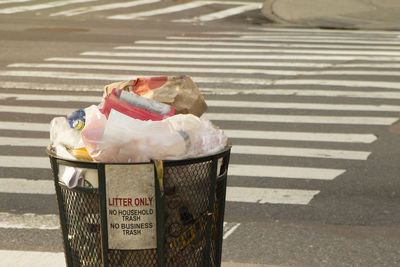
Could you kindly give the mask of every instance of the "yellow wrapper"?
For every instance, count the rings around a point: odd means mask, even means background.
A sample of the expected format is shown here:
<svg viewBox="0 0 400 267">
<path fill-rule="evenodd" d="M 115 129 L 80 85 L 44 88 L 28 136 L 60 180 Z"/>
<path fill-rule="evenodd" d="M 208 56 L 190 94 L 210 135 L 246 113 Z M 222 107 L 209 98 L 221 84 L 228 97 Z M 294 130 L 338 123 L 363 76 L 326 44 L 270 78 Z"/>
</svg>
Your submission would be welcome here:
<svg viewBox="0 0 400 267">
<path fill-rule="evenodd" d="M 80 148 L 78 149 L 74 149 L 68 150 L 69 153 L 74 156 L 79 160 L 82 160 L 93 161 L 93 160 L 86 149 L 87 148 Z"/>
</svg>

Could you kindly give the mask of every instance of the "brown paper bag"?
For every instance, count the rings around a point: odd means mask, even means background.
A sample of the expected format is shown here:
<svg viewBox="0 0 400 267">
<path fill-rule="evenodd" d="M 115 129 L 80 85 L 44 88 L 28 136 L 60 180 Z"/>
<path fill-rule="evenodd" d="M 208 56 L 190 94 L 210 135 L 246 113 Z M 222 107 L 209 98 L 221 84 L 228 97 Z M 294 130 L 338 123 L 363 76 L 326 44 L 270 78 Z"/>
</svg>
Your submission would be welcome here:
<svg viewBox="0 0 400 267">
<path fill-rule="evenodd" d="M 207 106 L 203 96 L 197 86 L 189 76 L 169 77 L 164 76 L 162 77 L 140 78 L 134 80 L 118 82 L 105 86 L 104 91 L 104 96 L 107 96 L 111 94 L 113 88 L 121 89 L 130 92 L 167 104 L 174 106 L 177 114 L 185 114 L 190 113 L 199 117 L 207 110 Z"/>
</svg>

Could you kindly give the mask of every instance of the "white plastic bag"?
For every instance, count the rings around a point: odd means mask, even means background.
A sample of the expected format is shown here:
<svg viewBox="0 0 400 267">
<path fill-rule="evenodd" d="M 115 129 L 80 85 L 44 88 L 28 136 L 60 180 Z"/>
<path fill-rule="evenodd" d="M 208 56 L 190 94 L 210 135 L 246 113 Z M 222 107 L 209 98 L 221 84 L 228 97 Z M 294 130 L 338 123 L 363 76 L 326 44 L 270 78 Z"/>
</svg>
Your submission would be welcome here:
<svg viewBox="0 0 400 267">
<path fill-rule="evenodd" d="M 53 147 L 62 146 L 69 148 L 75 148 L 79 147 L 81 136 L 79 131 L 71 128 L 67 119 L 68 118 L 62 117 L 55 117 L 50 123 L 50 137 L 51 143 Z"/>
<path fill-rule="evenodd" d="M 210 154 L 218 151 L 225 147 L 227 142 L 226 136 L 208 120 L 203 118 L 202 119 L 190 114 L 184 114 L 176 115 L 160 121 L 143 121 L 132 118 L 116 111 L 112 110 L 107 121 L 95 111 L 86 115 L 87 124 L 82 131 L 82 138 L 89 153 L 94 160 L 108 162 L 146 162 L 152 159 L 182 159 Z M 88 115 L 93 113 L 93 117 Z"/>
<path fill-rule="evenodd" d="M 107 122 L 105 115 L 100 112 L 97 106 L 93 105 L 85 109 L 86 117 L 86 121 L 85 126 L 82 130 L 80 134 L 84 145 L 89 154 L 94 158 L 99 153 L 99 149 L 103 146 L 103 137 L 105 126 Z"/>
</svg>

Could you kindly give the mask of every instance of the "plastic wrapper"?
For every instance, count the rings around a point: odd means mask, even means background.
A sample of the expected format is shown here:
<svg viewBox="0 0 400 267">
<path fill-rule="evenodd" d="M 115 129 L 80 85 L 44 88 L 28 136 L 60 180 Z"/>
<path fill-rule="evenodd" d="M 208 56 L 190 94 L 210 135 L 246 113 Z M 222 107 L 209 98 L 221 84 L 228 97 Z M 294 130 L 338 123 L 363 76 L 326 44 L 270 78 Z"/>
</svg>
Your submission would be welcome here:
<svg viewBox="0 0 400 267">
<path fill-rule="evenodd" d="M 142 120 L 161 120 L 168 117 L 175 115 L 175 110 L 172 106 L 165 104 L 131 93 L 118 89 L 114 88 L 109 96 L 105 97 L 104 100 L 103 107 L 99 110 L 108 118 L 109 114 L 112 109 L 134 118 Z"/>
<path fill-rule="evenodd" d="M 105 86 L 104 91 L 104 97 L 109 96 L 114 88 L 120 89 L 155 100 L 155 101 L 171 105 L 175 108 L 176 114 L 192 114 L 200 117 L 207 109 L 207 105 L 203 96 L 197 86 L 189 76 L 169 77 L 164 76 L 162 77 L 140 78 L 133 80 L 118 82 Z"/>
</svg>

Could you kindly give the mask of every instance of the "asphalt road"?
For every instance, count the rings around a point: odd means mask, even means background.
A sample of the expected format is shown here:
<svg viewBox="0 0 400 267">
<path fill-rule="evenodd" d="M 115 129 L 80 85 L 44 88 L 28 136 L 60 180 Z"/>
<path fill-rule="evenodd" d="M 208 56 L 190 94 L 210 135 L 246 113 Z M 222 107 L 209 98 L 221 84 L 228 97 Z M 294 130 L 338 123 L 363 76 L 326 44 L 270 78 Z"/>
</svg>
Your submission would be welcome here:
<svg viewBox="0 0 400 267">
<path fill-rule="evenodd" d="M 104 85 L 130 77 L 188 74 L 200 87 L 210 107 L 205 115 L 226 131 L 233 144 L 225 218 L 226 234 L 223 245 L 223 262 L 228 266 L 239 263 L 291 266 L 395 266 L 400 264 L 400 198 L 399 161 L 400 125 L 398 121 L 400 106 L 398 79 L 400 41 L 396 32 L 379 32 L 284 29 L 269 24 L 254 10 L 216 20 L 202 21 L 198 16 L 238 6 L 225 2 L 146 17 L 149 6 L 136 7 L 135 12 L 142 12 L 140 19 L 110 19 L 117 15 L 132 13 L 132 9 L 110 9 L 71 16 L 53 15 L 70 9 L 60 7 L 8 14 L 1 10 L 23 4 L 0 5 L 0 217 L 0 251 L 63 252 L 59 230 L 52 221 L 58 213 L 55 196 L 51 189 L 51 170 L 47 167 L 43 143 L 49 137 L 46 125 L 54 117 L 72 110 L 98 103 Z M 165 1 L 151 5 L 152 9 L 162 9 L 178 3 Z M 88 7 L 90 3 L 75 4 L 73 8 Z M 26 214 L 34 214 L 31 222 Z"/>
</svg>

